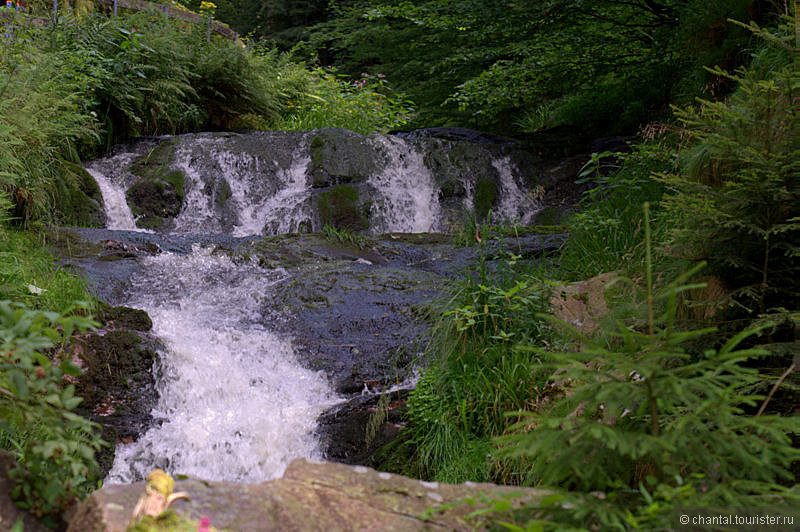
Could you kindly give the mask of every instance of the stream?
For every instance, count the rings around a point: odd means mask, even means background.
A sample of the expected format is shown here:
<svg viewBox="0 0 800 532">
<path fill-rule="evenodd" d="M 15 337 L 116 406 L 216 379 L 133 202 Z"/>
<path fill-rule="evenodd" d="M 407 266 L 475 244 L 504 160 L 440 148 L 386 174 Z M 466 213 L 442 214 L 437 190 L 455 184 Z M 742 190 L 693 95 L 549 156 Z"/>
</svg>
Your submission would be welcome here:
<svg viewBox="0 0 800 532">
<path fill-rule="evenodd" d="M 428 155 L 410 142 L 392 136 L 373 136 L 358 141 L 372 151 L 377 167 L 355 186 L 368 195 L 369 232 L 378 244 L 362 250 L 342 251 L 312 235 L 287 235 L 321 227 L 314 210 L 319 194 L 311 134 L 294 134 L 278 153 L 265 150 L 248 153 L 232 148 L 228 137 L 201 135 L 179 138 L 169 166 L 183 175 L 183 197 L 179 213 L 154 231 L 139 228 L 125 193 L 139 179 L 130 166 L 150 154 L 164 139 L 150 139 L 117 147 L 111 156 L 91 162 L 86 168 L 101 187 L 107 230 L 80 229 L 85 237 L 101 243 L 122 241 L 148 245 L 151 252 L 96 268 L 96 278 L 120 276 L 115 289 L 101 286 L 96 291 L 110 303 L 145 310 L 153 322 L 153 332 L 164 344 L 154 368 L 158 400 L 151 417 L 156 421 L 134 441 L 118 444 L 107 483 L 127 483 L 142 479 L 154 467 L 207 480 L 256 482 L 279 477 L 293 458 L 325 458 L 319 435 L 319 417 L 356 393 L 370 391 L 367 376 L 347 385 L 366 348 L 386 353 L 409 342 L 423 330 L 406 309 L 439 295 L 443 279 L 468 262 L 468 253 L 445 243 L 423 249 L 404 244 L 398 233 L 424 233 L 446 229 L 447 207 L 462 208 L 473 202 L 474 183 L 466 181 L 449 204 L 443 199 L 441 176 L 432 170 Z M 529 220 L 535 209 L 508 155 L 487 158 L 499 188 L 497 211 L 508 219 Z M 335 363 L 310 363 L 314 356 L 340 346 Z M 237 249 L 259 249 L 259 253 L 236 253 Z"/>
</svg>

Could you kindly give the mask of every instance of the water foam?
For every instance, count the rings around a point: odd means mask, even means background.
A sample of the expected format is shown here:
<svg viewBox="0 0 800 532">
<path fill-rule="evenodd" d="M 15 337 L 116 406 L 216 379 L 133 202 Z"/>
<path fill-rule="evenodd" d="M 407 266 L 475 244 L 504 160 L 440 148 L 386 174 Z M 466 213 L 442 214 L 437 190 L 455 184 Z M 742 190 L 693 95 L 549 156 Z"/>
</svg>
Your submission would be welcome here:
<svg viewBox="0 0 800 532">
<path fill-rule="evenodd" d="M 499 203 L 494 214 L 499 221 L 514 222 L 525 225 L 530 223 L 537 212 L 541 209 L 541 205 L 536 200 L 530 192 L 526 192 L 518 184 L 515 178 L 513 164 L 509 157 L 493 158 L 492 165 L 498 173 L 500 179 L 499 194 Z"/>
<path fill-rule="evenodd" d="M 146 232 L 152 231 L 137 228 L 131 209 L 126 200 L 126 186 L 124 176 L 124 170 L 140 153 L 135 148 L 130 151 L 125 151 L 107 158 L 95 160 L 92 164 L 86 167 L 86 171 L 94 178 L 100 189 L 103 200 L 103 204 L 106 217 L 106 228 L 114 230 L 128 230 Z"/>
<path fill-rule="evenodd" d="M 236 264 L 227 257 L 213 254 L 212 249 L 195 246 L 191 255 L 183 257 L 167 253 L 145 259 L 143 271 L 132 279 L 134 298 L 129 304 L 147 311 L 153 320 L 155 334 L 162 339 L 169 351 L 161 356 L 158 387 L 161 395 L 152 415 L 163 422 L 145 433 L 134 443 L 119 445 L 108 481 L 114 483 L 136 481 L 155 467 L 208 480 L 253 482 L 279 477 L 290 460 L 297 457 L 319 458 L 320 454 L 314 432 L 317 416 L 338 401 L 321 373 L 304 369 L 297 363 L 290 341 L 270 333 L 258 309 L 274 284 L 282 281 L 284 273 L 277 271 L 265 271 L 250 263 Z"/>
<path fill-rule="evenodd" d="M 423 155 L 410 144 L 399 138 L 388 136 L 370 137 L 384 153 L 385 165 L 382 171 L 369 177 L 367 183 L 377 191 L 372 206 L 370 229 L 373 233 L 400 232 L 413 233 L 430 232 L 440 229 L 441 211 L 436 184 L 430 171 L 424 163 Z"/>
</svg>

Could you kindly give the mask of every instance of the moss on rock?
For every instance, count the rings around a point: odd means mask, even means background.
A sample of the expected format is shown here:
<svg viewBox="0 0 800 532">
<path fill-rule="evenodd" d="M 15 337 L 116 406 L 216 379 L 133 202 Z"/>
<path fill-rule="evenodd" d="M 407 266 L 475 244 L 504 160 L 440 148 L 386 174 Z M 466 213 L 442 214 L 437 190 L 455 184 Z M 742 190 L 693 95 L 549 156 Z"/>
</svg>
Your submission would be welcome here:
<svg viewBox="0 0 800 532">
<path fill-rule="evenodd" d="M 102 227 L 105 223 L 105 215 L 103 207 L 102 197 L 99 187 L 93 177 L 84 169 L 76 164 L 68 162 L 61 162 L 61 178 L 56 181 L 53 195 L 56 218 L 60 224 L 89 227 Z"/>
<path fill-rule="evenodd" d="M 176 216 L 180 211 L 184 197 L 184 187 L 185 177 L 184 173 L 171 167 L 177 143 L 174 139 L 162 143 L 131 165 L 131 171 L 140 178 L 126 191 L 126 197 L 134 215 L 140 218 L 137 224 L 141 227 L 154 229 L 163 225 L 165 218 Z"/>
<path fill-rule="evenodd" d="M 475 184 L 474 200 L 473 204 L 476 217 L 480 220 L 485 219 L 491 209 L 495 203 L 498 197 L 498 189 L 496 183 L 489 179 L 483 178 L 479 178 Z"/>
<path fill-rule="evenodd" d="M 318 198 L 318 209 L 321 223 L 340 229 L 348 229 L 354 231 L 360 231 L 366 229 L 367 225 L 366 216 L 358 202 L 359 198 L 358 192 L 355 187 L 348 185 L 340 185 L 321 193 Z"/>
</svg>

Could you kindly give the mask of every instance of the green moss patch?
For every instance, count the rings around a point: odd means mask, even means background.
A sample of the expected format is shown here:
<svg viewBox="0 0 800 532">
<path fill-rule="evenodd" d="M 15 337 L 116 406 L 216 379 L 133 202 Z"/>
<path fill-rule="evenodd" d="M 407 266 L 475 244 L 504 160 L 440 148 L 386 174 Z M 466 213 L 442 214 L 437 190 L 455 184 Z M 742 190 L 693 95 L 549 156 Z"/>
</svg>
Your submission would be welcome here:
<svg viewBox="0 0 800 532">
<path fill-rule="evenodd" d="M 358 202 L 358 192 L 353 186 L 345 185 L 340 185 L 320 194 L 318 200 L 318 208 L 322 226 L 327 225 L 340 229 L 348 229 L 354 231 L 360 231 L 366 229 L 367 225 L 366 216 Z"/>
<path fill-rule="evenodd" d="M 131 171 L 140 178 L 127 190 L 126 197 L 134 215 L 140 218 L 136 224 L 144 228 L 159 228 L 164 222 L 164 218 L 176 216 L 180 211 L 184 197 L 184 188 L 185 176 L 182 172 L 171 167 L 176 144 L 173 139 L 162 143 L 147 154 L 139 159 L 131 166 Z"/>
<path fill-rule="evenodd" d="M 53 198 L 57 221 L 61 224 L 88 227 L 102 227 L 105 223 L 105 216 L 100 189 L 93 177 L 84 169 L 78 165 L 70 162 L 62 161 L 60 167 L 61 178 L 55 181 Z"/>
<path fill-rule="evenodd" d="M 481 220 L 486 218 L 486 217 L 498 198 L 498 191 L 496 183 L 489 179 L 481 178 L 476 181 L 474 197 L 474 208 L 477 219 Z"/>
</svg>

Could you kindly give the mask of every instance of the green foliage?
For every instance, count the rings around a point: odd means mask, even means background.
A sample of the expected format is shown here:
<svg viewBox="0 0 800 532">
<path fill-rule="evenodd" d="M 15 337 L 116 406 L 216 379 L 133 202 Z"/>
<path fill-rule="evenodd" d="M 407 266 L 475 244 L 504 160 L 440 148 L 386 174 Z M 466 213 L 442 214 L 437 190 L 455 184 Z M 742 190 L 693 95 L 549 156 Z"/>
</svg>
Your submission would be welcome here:
<svg viewBox="0 0 800 532">
<path fill-rule="evenodd" d="M 542 371 L 541 357 L 513 348 L 518 344 L 533 342 L 546 343 L 550 336 L 549 327 L 536 316 L 548 306 L 550 286 L 534 276 L 514 273 L 518 258 L 513 256 L 500 267 L 481 259 L 474 273 L 468 272 L 459 280 L 452 296 L 444 305 L 438 322 L 434 325 L 432 342 L 426 351 L 436 358 L 409 398 L 409 431 L 406 442 L 413 450 L 412 469 L 404 471 L 440 481 L 453 482 L 491 480 L 518 483 L 512 461 L 501 461 L 491 456 L 491 438 L 503 433 L 508 423 L 503 413 L 513 409 L 526 408 L 538 401 L 540 388 L 547 376 Z"/>
<path fill-rule="evenodd" d="M 363 71 L 392 73 L 393 83 L 419 104 L 419 122 L 423 125 L 458 125 L 511 132 L 531 132 L 558 126 L 574 127 L 603 134 L 634 130 L 639 124 L 663 116 L 672 97 L 684 99 L 723 92 L 727 85 L 696 67 L 720 64 L 735 65 L 749 37 L 740 27 L 726 23 L 727 17 L 766 19 L 772 14 L 770 4 L 741 0 L 710 2 L 702 0 L 662 0 L 643 2 L 612 0 L 577 2 L 570 0 L 487 2 L 469 0 L 357 1 L 334 2 L 330 20 L 313 28 L 308 40 L 324 64 L 335 63 L 351 75 Z"/>
<path fill-rule="evenodd" d="M 16 484 L 11 494 L 19 506 L 39 517 L 55 519 L 75 500 L 93 487 L 94 454 L 103 444 L 97 433 L 97 425 L 71 411 L 83 400 L 75 395 L 75 387 L 70 381 L 81 372 L 69 359 L 55 363 L 46 353 L 69 338 L 74 331 L 83 331 L 97 324 L 79 316 L 29 310 L 22 304 L 0 301 L 0 409 L 1 428 L 14 451 L 21 466 L 11 472 Z"/>
<path fill-rule="evenodd" d="M 0 299 L 8 299 L 24 303 L 31 308 L 53 310 L 57 312 L 66 312 L 75 301 L 90 299 L 85 281 L 58 265 L 53 257 L 46 250 L 42 234 L 12 230 L 6 231 L 0 230 Z"/>
<path fill-rule="evenodd" d="M 643 290 L 627 279 L 642 309 L 632 320 L 619 321 L 615 330 L 607 330 L 593 340 L 574 334 L 586 345 L 578 352 L 555 353 L 531 346 L 529 351 L 549 357 L 548 368 L 565 389 L 565 395 L 550 411 L 514 413 L 522 418 L 499 442 L 508 456 L 530 458 L 535 476 L 542 485 L 554 487 L 562 495 L 543 504 L 538 519 L 546 515 L 555 529 L 569 525 L 620 529 L 669 527 L 675 505 L 751 506 L 769 504 L 790 506 L 797 503 L 797 495 L 783 486 L 794 481 L 790 465 L 800 457 L 800 451 L 792 447 L 791 434 L 797 431 L 796 419 L 752 413 L 765 398 L 749 391 L 766 377 L 747 364 L 767 352 L 756 348 L 742 349 L 738 346 L 760 331 L 759 327 L 738 334 L 718 348 L 693 357 L 685 349 L 714 328 L 682 330 L 675 325 L 679 294 L 698 286 L 686 283 L 703 265 L 685 273 L 659 290 L 652 283 L 649 231 L 647 224 L 647 281 Z"/>
<path fill-rule="evenodd" d="M 13 204 L 12 213 L 17 223 L 51 222 L 93 225 L 98 223 L 89 206 L 92 195 L 72 163 L 80 163 L 80 156 L 93 155 L 128 137 L 182 133 L 201 129 L 266 128 L 310 129 L 326 126 L 342 126 L 364 133 L 387 130 L 403 124 L 412 110 L 408 101 L 390 89 L 382 76 L 365 76 L 353 83 L 323 70 L 312 71 L 275 50 L 260 46 L 249 47 L 217 37 L 207 42 L 202 28 L 149 11 L 111 18 L 92 13 L 79 18 L 64 16 L 55 29 L 44 31 L 17 26 L 0 59 L 0 189 Z"/>
<path fill-rule="evenodd" d="M 573 216 L 567 224 L 570 237 L 559 260 L 563 276 L 572 279 L 585 279 L 601 273 L 620 270 L 642 270 L 644 255 L 642 244 L 642 214 L 639 206 L 646 201 L 658 202 L 663 194 L 663 185 L 652 173 L 670 168 L 674 165 L 675 153 L 668 143 L 651 141 L 637 145 L 632 153 L 626 154 L 597 153 L 584 169 L 582 175 L 596 185 L 585 194 L 581 211 Z M 657 212 L 655 227 L 656 241 L 661 241 L 669 224 Z"/>
<path fill-rule="evenodd" d="M 339 228 L 325 224 L 323 228 L 322 232 L 326 239 L 335 243 L 355 246 L 361 251 L 370 245 L 370 242 L 368 238 L 353 231 L 345 227 L 343 228 Z"/>
<path fill-rule="evenodd" d="M 309 86 L 287 105 L 289 111 L 278 124 L 281 129 L 307 130 L 325 127 L 339 127 L 365 134 L 376 132 L 384 133 L 404 125 L 414 110 L 410 100 L 390 89 L 383 74 L 374 75 L 363 73 L 359 79 L 352 81 L 347 77 L 339 75 L 333 70 L 316 69 L 308 78 Z"/>
<path fill-rule="evenodd" d="M 800 148 L 797 141 L 800 131 L 796 102 L 800 86 L 793 21 L 788 19 L 779 30 L 763 30 L 755 26 L 749 27 L 764 38 L 767 46 L 756 54 L 751 65 L 730 74 L 719 68 L 712 73 L 737 83 L 738 89 L 725 101 L 701 101 L 699 107 L 676 111 L 686 136 L 692 147 L 684 152 L 681 173 L 664 174 L 663 179 L 671 191 L 665 202 L 668 210 L 682 221 L 674 233 L 674 252 L 689 260 L 708 260 L 711 270 L 729 289 L 726 303 L 739 305 L 748 311 L 763 313 L 778 306 L 790 308 L 800 295 L 800 246 Z"/>
</svg>

